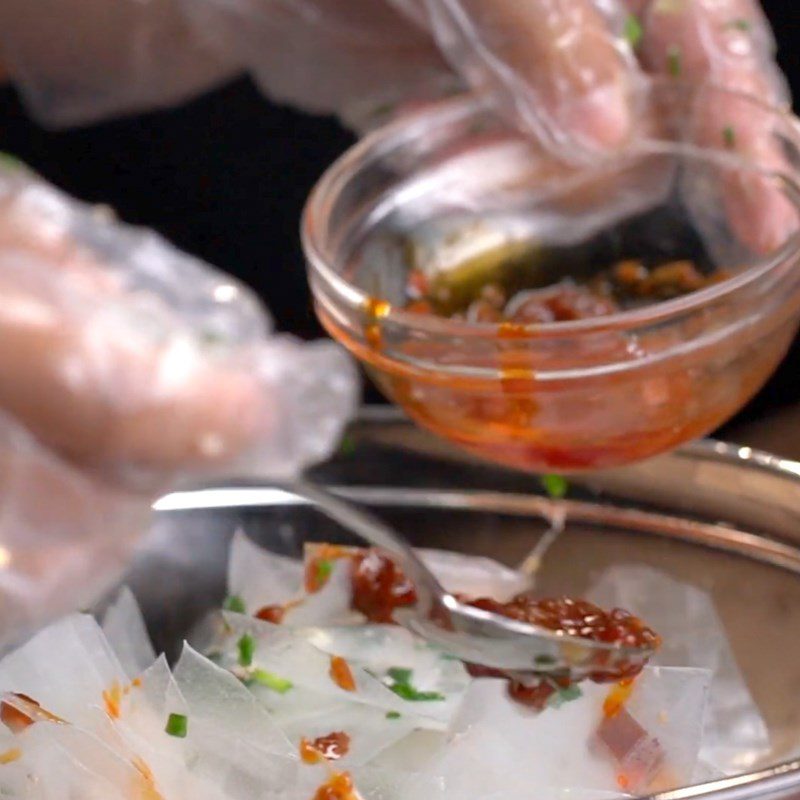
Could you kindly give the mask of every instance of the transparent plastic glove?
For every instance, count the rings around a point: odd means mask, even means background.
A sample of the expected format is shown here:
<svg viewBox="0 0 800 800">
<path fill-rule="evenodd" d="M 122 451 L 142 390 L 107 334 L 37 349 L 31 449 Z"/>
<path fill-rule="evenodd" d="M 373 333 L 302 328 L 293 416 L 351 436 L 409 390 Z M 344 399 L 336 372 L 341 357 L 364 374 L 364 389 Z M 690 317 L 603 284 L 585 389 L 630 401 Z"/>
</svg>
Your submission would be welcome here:
<svg viewBox="0 0 800 800">
<path fill-rule="evenodd" d="M 209 51 L 193 34 L 175 0 L 39 0 L 34 4 L 24 0 L 4 0 L 0 5 L 0 53 L 10 77 L 17 82 L 31 109 L 46 124 L 56 126 L 83 124 L 119 114 L 172 105 L 225 80 L 240 70 L 238 63 L 218 51 Z"/>
<path fill-rule="evenodd" d="M 248 290 L 204 264 L 177 251 L 154 234 L 114 223 L 106 213 L 77 203 L 21 168 L 0 167 L 0 478 L 0 598 L 5 631 L 32 624 L 69 607 L 115 578 L 136 535 L 143 530 L 152 498 L 176 482 L 235 475 L 288 478 L 331 452 L 356 402 L 356 373 L 346 356 L 330 342 L 306 344 L 272 334 L 266 314 Z"/>
<path fill-rule="evenodd" d="M 788 108 L 788 88 L 774 61 L 774 42 L 764 15 L 755 0 L 434 0 L 184 0 L 184 10 L 207 45 L 223 55 L 235 54 L 256 77 L 268 96 L 315 111 L 337 112 L 355 128 L 362 131 L 460 87 L 489 94 L 499 113 L 536 137 L 559 161 L 590 163 L 628 146 L 663 123 L 648 101 L 649 79 L 678 80 L 699 88 L 707 82 L 760 98 L 767 104 Z M 767 169 L 787 170 L 786 159 L 774 134 L 733 97 L 709 103 L 699 100 L 696 129 L 686 133 L 698 144 L 720 147 L 721 142 Z M 795 212 L 767 180 L 733 176 L 725 204 L 734 226 L 757 252 L 767 252 L 782 242 L 798 223 Z"/>
<path fill-rule="evenodd" d="M 272 97 L 313 110 L 363 116 L 371 104 L 425 98 L 468 84 L 473 90 L 489 90 L 502 111 L 564 155 L 618 147 L 631 139 L 641 112 L 642 73 L 636 54 L 647 71 L 674 74 L 677 60 L 689 81 L 711 80 L 778 102 L 787 100 L 785 85 L 773 61 L 774 42 L 756 0 L 369 0 L 126 0 L 41 0 L 34 9 L 26 0 L 6 0 L 0 9 L 0 37 L 9 66 L 40 115 L 61 124 L 171 102 L 225 77 L 237 68 L 250 70 Z"/>
</svg>

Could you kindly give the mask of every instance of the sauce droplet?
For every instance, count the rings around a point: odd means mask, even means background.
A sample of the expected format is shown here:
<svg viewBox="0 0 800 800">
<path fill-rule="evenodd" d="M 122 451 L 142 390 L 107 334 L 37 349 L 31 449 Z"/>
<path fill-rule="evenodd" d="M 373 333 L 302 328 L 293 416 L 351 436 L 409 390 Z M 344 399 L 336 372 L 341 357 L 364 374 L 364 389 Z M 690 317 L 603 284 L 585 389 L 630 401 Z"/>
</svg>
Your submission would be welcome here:
<svg viewBox="0 0 800 800">
<path fill-rule="evenodd" d="M 368 298 L 365 304 L 365 311 L 367 319 L 367 323 L 365 327 L 365 337 L 368 344 L 373 350 L 380 350 L 382 346 L 381 320 L 387 316 L 391 310 L 391 304 L 387 301 L 376 298 Z"/>
<path fill-rule="evenodd" d="M 348 734 L 342 731 L 336 731 L 327 735 L 316 738 L 311 746 L 320 753 L 329 761 L 337 760 L 347 755 L 350 747 L 350 738 Z"/>
<path fill-rule="evenodd" d="M 299 755 L 304 764 L 313 765 L 325 762 L 325 757 L 319 749 L 306 738 L 302 738 L 299 747 Z"/>
<path fill-rule="evenodd" d="M 105 709 L 108 715 L 113 719 L 119 719 L 121 714 L 121 707 L 122 691 L 120 685 L 115 682 L 109 689 L 102 692 Z"/>
<path fill-rule="evenodd" d="M 345 691 L 351 692 L 355 691 L 356 687 L 355 680 L 351 669 L 347 661 L 343 658 L 339 656 L 331 656 L 329 674 L 334 683 Z"/>
<path fill-rule="evenodd" d="M 343 772 L 341 773 L 333 773 L 329 779 L 319 787 L 314 796 L 314 800 L 360 800 L 358 793 L 355 791 L 352 779 L 349 773 Z"/>
<path fill-rule="evenodd" d="M 18 748 L 12 748 L 0 753 L 0 765 L 5 765 L 13 762 L 19 759 L 22 755 L 22 751 Z"/>
<path fill-rule="evenodd" d="M 603 704 L 603 713 L 606 718 L 612 718 L 618 715 L 630 697 L 634 687 L 634 683 L 633 679 L 625 679 L 614 685 L 606 697 Z"/>
<path fill-rule="evenodd" d="M 275 624 L 281 624 L 285 613 L 285 607 L 278 605 L 269 605 L 261 608 L 256 612 L 254 616 L 259 619 L 265 621 Z"/>
</svg>

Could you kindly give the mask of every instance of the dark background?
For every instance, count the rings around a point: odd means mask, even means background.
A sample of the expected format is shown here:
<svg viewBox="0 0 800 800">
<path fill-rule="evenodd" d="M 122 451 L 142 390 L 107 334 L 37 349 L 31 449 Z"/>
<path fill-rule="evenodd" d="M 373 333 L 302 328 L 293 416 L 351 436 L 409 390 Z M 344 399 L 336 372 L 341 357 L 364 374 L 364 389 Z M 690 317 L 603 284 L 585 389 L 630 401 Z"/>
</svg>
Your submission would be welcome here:
<svg viewBox="0 0 800 800">
<path fill-rule="evenodd" d="M 349 145 L 353 138 L 332 119 L 312 117 L 266 102 L 248 79 L 242 79 L 178 108 L 63 132 L 45 131 L 30 120 L 12 88 L 0 89 L 0 148 L 20 157 L 53 182 L 78 198 L 111 204 L 126 221 L 155 228 L 180 247 L 241 278 L 257 290 L 267 302 L 279 328 L 309 339 L 322 334 L 310 306 L 297 230 L 302 205 L 312 185 L 329 163 Z M 800 98 L 800 12 L 794 0 L 768 0 L 764 5 L 778 39 L 781 66 L 789 77 L 795 97 Z M 800 364 L 800 340 L 780 370 L 739 419 L 749 419 L 800 400 L 800 384 L 794 376 Z"/>
</svg>

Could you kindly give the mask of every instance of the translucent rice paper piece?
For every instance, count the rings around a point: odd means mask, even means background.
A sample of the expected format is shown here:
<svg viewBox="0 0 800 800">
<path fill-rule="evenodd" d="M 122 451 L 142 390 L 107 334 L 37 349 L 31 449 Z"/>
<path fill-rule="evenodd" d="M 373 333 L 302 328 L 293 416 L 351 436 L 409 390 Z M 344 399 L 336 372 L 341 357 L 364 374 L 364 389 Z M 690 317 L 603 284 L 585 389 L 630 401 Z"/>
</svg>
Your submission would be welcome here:
<svg viewBox="0 0 800 800">
<path fill-rule="evenodd" d="M 457 710 L 471 679 L 462 663 L 448 656 L 441 651 L 415 637 L 407 630 L 396 626 L 384 625 L 367 625 L 351 628 L 337 628 L 317 629 L 306 632 L 310 642 L 326 653 L 340 655 L 353 664 L 360 666 L 383 679 L 389 679 L 388 672 L 393 667 L 410 669 L 412 685 L 421 691 L 433 691 L 444 695 L 446 699 L 435 704 L 437 717 L 443 720 L 450 719 Z"/>
<path fill-rule="evenodd" d="M 370 764 L 369 766 L 354 768 L 351 772 L 356 786 L 363 798 L 379 800 L 437 800 L 442 797 L 445 791 L 441 780 L 432 776 L 409 772 L 408 765 L 394 770 Z"/>
<path fill-rule="evenodd" d="M 140 749 L 149 747 L 152 743 L 158 743 L 158 753 L 183 761 L 183 741 L 175 737 L 166 738 L 165 727 L 171 713 L 188 715 L 189 708 L 170 670 L 165 657 L 162 655 L 128 688 L 124 691 L 120 704 L 120 713 L 116 723 L 119 730 L 134 745 Z M 171 747 L 173 752 L 165 753 Z"/>
<path fill-rule="evenodd" d="M 348 559 L 337 559 L 332 562 L 331 574 L 319 591 L 305 595 L 302 601 L 288 609 L 282 621 L 281 625 L 297 627 L 356 624 L 365 620 L 363 615 L 351 610 L 352 596 L 352 562 Z"/>
<path fill-rule="evenodd" d="M 128 678 L 97 622 L 91 616 L 76 614 L 63 619 L 43 630 L 26 644 L 4 658 L 0 664 L 0 692 L 22 693 L 39 702 L 43 708 L 61 718 L 90 730 L 97 725 L 98 717 L 105 718 L 103 693 L 128 684 Z"/>
<path fill-rule="evenodd" d="M 518 798 L 537 796 L 538 785 L 532 782 L 527 765 L 519 763 L 517 751 L 511 747 L 503 732 L 488 725 L 473 726 L 454 735 L 423 772 L 421 776 L 424 780 L 436 779 L 442 787 L 440 797 L 444 800 L 471 800 L 494 794 L 505 797 Z M 420 780 L 411 779 L 406 787 L 406 797 L 411 798 L 417 789 Z M 535 748 L 531 746 L 535 740 L 529 740 L 528 757 Z"/>
<path fill-rule="evenodd" d="M 371 766 L 383 771 L 389 776 L 395 773 L 404 773 L 411 771 L 422 773 L 433 759 L 437 758 L 440 750 L 446 746 L 448 739 L 447 731 L 417 730 L 380 753 L 373 762 Z"/>
<path fill-rule="evenodd" d="M 149 667 L 156 659 L 156 653 L 152 646 L 140 608 L 131 590 L 127 587 L 123 587 L 115 600 L 107 609 L 103 619 L 102 630 L 130 679 L 134 678 Z"/>
<path fill-rule="evenodd" d="M 587 595 L 589 599 L 605 607 L 621 606 L 644 618 L 663 638 L 663 645 L 655 656 L 654 663 L 669 666 L 686 666 L 711 670 L 713 676 L 710 693 L 708 714 L 700 757 L 712 769 L 730 775 L 746 770 L 769 752 L 769 736 L 766 726 L 741 674 L 726 636 L 724 626 L 709 595 L 699 588 L 678 582 L 662 572 L 644 566 L 618 565 L 606 571 Z"/>
<path fill-rule="evenodd" d="M 253 686 L 253 690 L 270 711 L 284 711 L 294 705 L 296 689 L 313 693 L 328 700 L 363 704 L 413 717 L 417 727 L 440 729 L 446 727 L 458 703 L 458 698 L 447 698 L 443 701 L 409 701 L 403 699 L 389 689 L 371 668 L 346 659 L 356 686 L 355 691 L 348 691 L 340 687 L 331 676 L 331 660 L 333 655 L 314 646 L 304 637 L 306 632 L 271 625 L 237 615 L 225 615 L 232 630 L 229 649 L 223 656 L 222 664 L 236 672 L 244 672 L 236 665 L 236 645 L 243 633 L 248 632 L 255 638 L 256 644 L 252 667 L 263 669 L 280 677 L 290 679 L 295 688 L 284 694 Z M 361 628 L 343 629 L 358 632 Z"/>
<path fill-rule="evenodd" d="M 240 681 L 229 672 L 219 667 L 186 645 L 174 673 L 175 679 L 188 705 L 192 721 L 192 728 L 210 728 L 224 738 L 236 739 L 246 738 L 249 744 L 264 752 L 288 757 L 294 754 L 292 746 L 264 708 Z"/>
<path fill-rule="evenodd" d="M 292 743 L 298 746 L 302 738 L 312 740 L 340 730 L 349 736 L 350 742 L 347 755 L 336 761 L 336 767 L 348 768 L 367 764 L 381 752 L 409 734 L 417 727 L 416 717 L 404 716 L 395 719 L 386 715 L 391 712 L 364 705 L 352 703 L 341 703 L 333 707 L 324 708 L 305 716 L 287 720 L 280 720 L 280 724 Z"/>
<path fill-rule="evenodd" d="M 710 782 L 722 779 L 727 777 L 722 771 L 703 760 L 699 759 L 695 767 L 692 778 L 692 785 L 696 784 Z"/>
<path fill-rule="evenodd" d="M 490 597 L 503 601 L 508 599 L 530 587 L 530 579 L 522 573 L 507 567 L 492 559 L 468 555 L 451 551 L 428 549 L 420 549 L 419 554 L 426 565 L 434 574 L 448 591 L 464 594 L 470 597 Z"/>
<path fill-rule="evenodd" d="M 655 737 L 663 750 L 665 758 L 664 767 L 653 783 L 645 788 L 649 791 L 663 791 L 690 784 L 696 768 L 703 741 L 704 726 L 709 700 L 712 675 L 711 670 L 692 668 L 648 667 L 635 682 L 632 694 L 626 705 L 626 710 L 651 736 Z M 631 785 L 630 789 L 638 791 L 641 787 Z"/>
<path fill-rule="evenodd" d="M 272 553 L 260 547 L 253 542 L 241 531 L 236 531 L 230 549 L 228 568 L 228 590 L 230 595 L 238 596 L 243 600 L 247 613 L 253 614 L 264 605 L 281 605 L 296 598 L 302 593 L 303 581 L 303 566 L 301 561 Z"/>
<path fill-rule="evenodd" d="M 239 680 L 191 649 L 186 645 L 175 671 L 177 682 L 188 704 L 189 727 L 186 742 L 190 752 L 193 773 L 220 787 L 226 798 L 246 798 L 268 796 L 291 797 L 298 774 L 297 751 L 273 721 L 265 709 Z"/>
<path fill-rule="evenodd" d="M 557 708 L 548 707 L 537 715 L 509 698 L 505 681 L 479 678 L 471 684 L 452 729 L 458 734 L 489 731 L 499 733 L 516 766 L 529 787 L 567 787 L 613 792 L 620 790 L 620 774 L 626 789 L 636 793 L 688 784 L 692 776 L 699 749 L 710 674 L 705 670 L 660 668 L 647 668 L 637 680 L 624 711 L 646 731 L 648 741 L 656 738 L 663 754 L 662 766 L 649 782 L 635 783 L 631 760 L 639 754 L 644 741 L 621 742 L 615 758 L 598 737 L 598 731 L 605 718 L 602 707 L 612 687 L 587 682 L 581 683 L 582 696 Z M 465 762 L 460 768 L 466 772 L 470 767 Z M 426 772 L 435 770 L 436 766 L 428 766 Z"/>
<path fill-rule="evenodd" d="M 40 723 L 30 727 L 20 739 L 24 755 L 24 765 L 30 772 L 29 791 L 19 797 L 32 797 L 43 800 L 56 800 L 62 798 L 79 797 L 83 800 L 129 800 L 131 791 L 138 792 L 140 797 L 154 797 L 146 792 L 153 787 L 146 776 L 129 758 L 115 752 L 96 736 L 70 725 Z"/>
</svg>

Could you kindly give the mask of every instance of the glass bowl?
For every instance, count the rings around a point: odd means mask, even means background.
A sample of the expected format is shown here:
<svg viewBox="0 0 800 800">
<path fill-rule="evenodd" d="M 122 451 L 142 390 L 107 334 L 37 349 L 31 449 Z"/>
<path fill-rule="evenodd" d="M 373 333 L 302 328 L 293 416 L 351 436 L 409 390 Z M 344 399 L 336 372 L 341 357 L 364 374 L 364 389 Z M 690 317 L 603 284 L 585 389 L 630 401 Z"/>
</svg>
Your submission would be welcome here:
<svg viewBox="0 0 800 800">
<path fill-rule="evenodd" d="M 555 164 L 535 145 L 504 127 L 479 98 L 456 99 L 393 124 L 362 140 L 323 175 L 307 203 L 302 228 L 311 286 L 319 318 L 332 336 L 358 357 L 380 389 L 420 424 L 485 458 L 533 471 L 566 472 L 620 465 L 644 459 L 710 432 L 740 409 L 777 367 L 795 333 L 800 312 L 800 240 L 794 226 L 772 231 L 769 247 L 751 219 L 760 201 L 776 203 L 796 221 L 800 195 L 790 174 L 800 160 L 797 135 L 790 117 L 753 100 L 716 89 L 692 91 L 674 83 L 655 87 L 652 99 L 662 121 L 658 132 L 614 160 L 592 167 L 571 168 Z M 689 258 L 702 269 L 707 282 L 700 291 L 598 318 L 539 324 L 498 324 L 419 313 L 411 304 L 420 273 L 442 302 L 458 309 L 487 276 L 517 289 L 533 276 L 545 282 L 587 274 L 603 263 L 633 257 L 656 263 Z M 755 167 L 737 152 L 732 128 L 709 136 L 702 112 L 723 102 L 734 116 L 767 133 L 780 167 L 772 171 Z"/>
<path fill-rule="evenodd" d="M 716 442 L 696 442 L 648 463 L 576 477 L 565 501 L 552 501 L 538 490 L 538 481 L 518 471 L 493 466 L 430 435 L 389 408 L 365 414 L 351 427 L 347 450 L 317 469 L 313 478 L 366 505 L 407 534 L 416 544 L 490 556 L 515 567 L 540 544 L 556 508 L 565 513 L 565 531 L 542 556 L 538 579 L 540 592 L 581 594 L 608 568 L 643 568 L 707 593 L 713 600 L 747 689 L 762 715 L 770 743 L 758 749 L 749 745 L 748 716 L 734 703 L 721 702 L 731 734 L 729 761 L 734 766 L 731 778 L 678 789 L 663 799 L 706 798 L 710 800 L 787 799 L 800 793 L 800 692 L 797 687 L 800 644 L 794 635 L 800 623 L 800 464 Z M 349 541 L 341 529 L 289 492 L 243 483 L 177 492 L 158 501 L 156 524 L 125 580 L 141 603 L 155 645 L 174 657 L 191 628 L 225 597 L 227 547 L 237 529 L 272 551 L 294 556 L 305 540 Z M 665 608 L 697 638 L 691 607 L 676 603 Z M 652 600 L 653 581 L 625 600 L 634 613 Z"/>
</svg>

